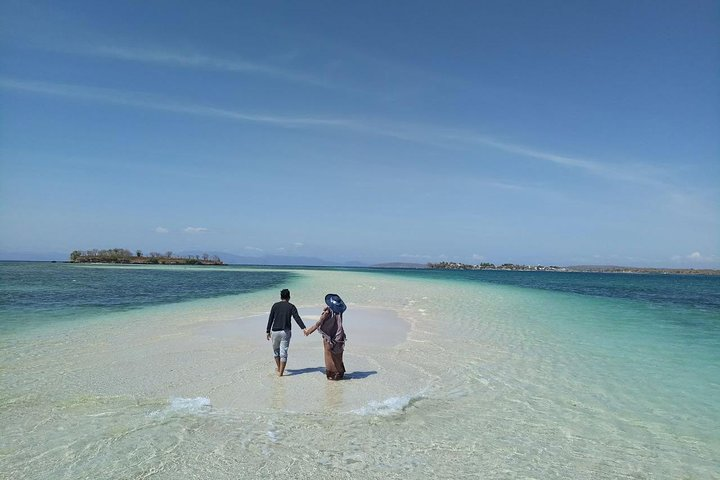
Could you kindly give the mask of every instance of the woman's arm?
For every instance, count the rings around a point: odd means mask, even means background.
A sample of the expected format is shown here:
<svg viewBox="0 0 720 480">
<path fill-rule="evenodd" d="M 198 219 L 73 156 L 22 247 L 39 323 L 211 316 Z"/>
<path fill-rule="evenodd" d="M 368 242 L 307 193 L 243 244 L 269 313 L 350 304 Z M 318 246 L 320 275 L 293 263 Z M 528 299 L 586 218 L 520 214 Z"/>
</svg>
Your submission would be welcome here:
<svg viewBox="0 0 720 480">
<path fill-rule="evenodd" d="M 312 326 L 304 330 L 304 332 L 305 336 L 309 336 L 311 334 L 320 327 L 323 322 L 330 316 L 330 311 L 326 306 L 322 313 L 319 320 Z"/>
<path fill-rule="evenodd" d="M 322 321 L 319 321 L 314 324 L 314 325 L 307 328 L 304 331 L 305 336 L 309 336 L 311 334 L 320 326 L 321 322 Z"/>
</svg>

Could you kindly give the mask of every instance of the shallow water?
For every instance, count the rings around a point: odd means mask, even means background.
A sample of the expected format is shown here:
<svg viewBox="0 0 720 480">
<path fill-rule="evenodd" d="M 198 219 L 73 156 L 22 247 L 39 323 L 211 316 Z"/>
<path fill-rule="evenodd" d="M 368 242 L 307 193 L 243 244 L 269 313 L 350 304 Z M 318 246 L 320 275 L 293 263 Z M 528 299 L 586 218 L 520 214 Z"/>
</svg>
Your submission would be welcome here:
<svg viewBox="0 0 720 480">
<path fill-rule="evenodd" d="M 719 294 L 717 280 L 694 287 L 690 277 L 671 278 L 667 285 L 602 275 L 600 284 L 561 288 L 525 285 L 443 273 L 298 270 L 266 272 L 284 275 L 239 295 L 200 298 L 127 310 L 123 308 L 52 322 L 32 322 L 33 328 L 13 328 L 0 334 L 0 419 L 5 433 L 0 437 L 0 478 L 381 478 L 720 478 L 720 313 L 710 301 L 677 301 L 661 291 L 703 290 L 703 297 Z M 276 378 L 271 370 L 270 348 L 264 338 L 265 314 L 282 287 L 287 285 L 307 324 L 318 314 L 327 291 L 340 292 L 349 307 L 346 316 L 348 381 L 333 383 L 325 380 L 318 337 L 305 338 L 295 329 L 286 378 Z M 653 296 L 596 294 L 607 281 L 633 283 Z M 237 275 L 264 273 L 262 269 L 228 268 Z"/>
</svg>

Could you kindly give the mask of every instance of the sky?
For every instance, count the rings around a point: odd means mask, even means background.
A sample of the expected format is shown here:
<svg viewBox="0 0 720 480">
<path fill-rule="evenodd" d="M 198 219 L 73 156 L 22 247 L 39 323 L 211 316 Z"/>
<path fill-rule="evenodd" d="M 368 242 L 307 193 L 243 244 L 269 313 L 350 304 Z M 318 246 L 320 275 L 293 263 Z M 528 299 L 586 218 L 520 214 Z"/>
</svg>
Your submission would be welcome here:
<svg viewBox="0 0 720 480">
<path fill-rule="evenodd" d="M 571 265 L 590 264 L 706 268 L 720 268 L 720 4 L 716 1 L 422 1 L 302 2 L 128 1 L 124 2 L 3 0 L 0 4 L 0 258 L 67 256 L 73 249 L 112 248 L 166 252 L 213 251 L 249 256 L 286 255 L 313 257 L 339 262 L 432 262 L 445 261 Z"/>
</svg>

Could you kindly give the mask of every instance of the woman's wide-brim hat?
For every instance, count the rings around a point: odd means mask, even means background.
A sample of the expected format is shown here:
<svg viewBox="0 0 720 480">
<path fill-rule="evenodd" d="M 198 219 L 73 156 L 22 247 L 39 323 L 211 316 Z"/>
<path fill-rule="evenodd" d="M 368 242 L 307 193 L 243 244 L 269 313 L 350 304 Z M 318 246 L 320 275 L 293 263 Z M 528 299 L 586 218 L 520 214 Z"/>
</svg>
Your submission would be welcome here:
<svg viewBox="0 0 720 480">
<path fill-rule="evenodd" d="M 325 301 L 328 306 L 334 313 L 338 314 L 342 314 L 346 310 L 346 306 L 338 294 L 326 294 Z"/>
</svg>

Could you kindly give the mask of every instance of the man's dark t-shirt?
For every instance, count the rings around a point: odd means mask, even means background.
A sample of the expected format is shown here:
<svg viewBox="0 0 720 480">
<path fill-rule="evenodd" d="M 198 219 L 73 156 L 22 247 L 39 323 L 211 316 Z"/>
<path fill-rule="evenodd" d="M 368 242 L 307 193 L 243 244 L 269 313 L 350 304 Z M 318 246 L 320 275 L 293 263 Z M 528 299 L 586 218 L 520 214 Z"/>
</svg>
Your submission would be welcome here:
<svg viewBox="0 0 720 480">
<path fill-rule="evenodd" d="M 268 334 L 272 331 L 279 331 L 291 329 L 291 316 L 303 330 L 306 328 L 295 306 L 291 303 L 287 301 L 279 301 L 273 305 L 270 312 L 266 330 Z"/>
</svg>

